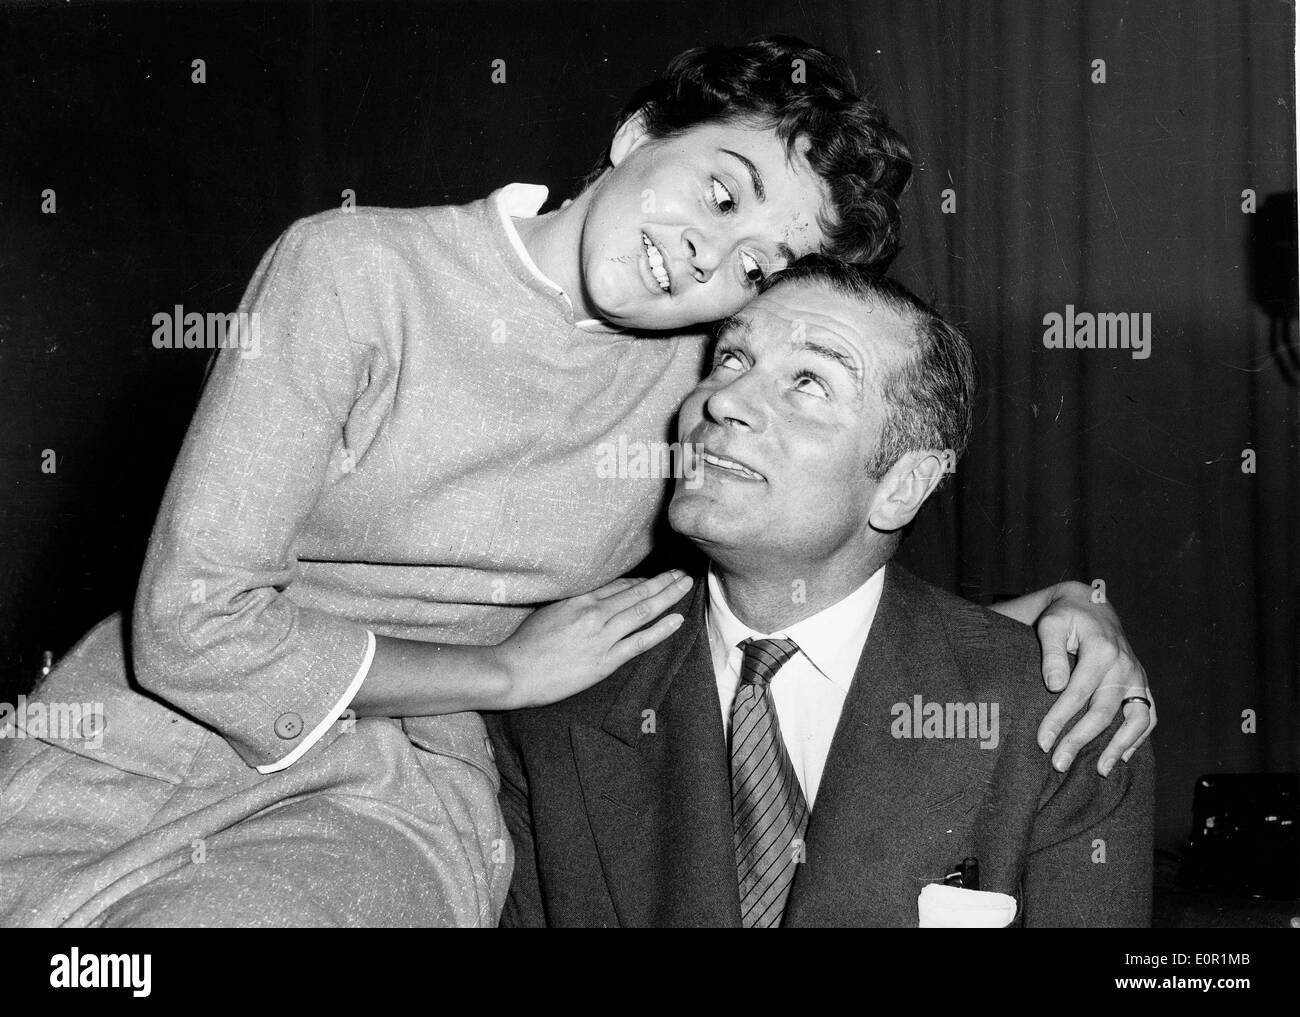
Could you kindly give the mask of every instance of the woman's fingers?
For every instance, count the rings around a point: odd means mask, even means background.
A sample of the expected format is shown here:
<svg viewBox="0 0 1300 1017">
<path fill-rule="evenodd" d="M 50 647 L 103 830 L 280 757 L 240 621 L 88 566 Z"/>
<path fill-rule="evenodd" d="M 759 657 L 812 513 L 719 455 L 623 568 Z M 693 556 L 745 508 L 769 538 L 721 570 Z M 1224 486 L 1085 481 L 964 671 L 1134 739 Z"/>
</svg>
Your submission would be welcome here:
<svg viewBox="0 0 1300 1017">
<path fill-rule="evenodd" d="M 1070 737 L 1058 743 L 1057 738 L 1077 712 L 1092 701 L 1093 707 L 1097 705 L 1094 696 L 1117 658 L 1117 651 L 1112 643 L 1097 639 L 1085 640 L 1081 638 L 1074 644 L 1078 654 L 1073 670 L 1069 673 L 1068 684 L 1039 726 L 1038 741 L 1044 752 L 1049 751 L 1054 743 L 1058 746 L 1054 754 L 1053 765 L 1062 772 L 1067 768 L 1080 747 L 1105 728 L 1118 709 L 1118 696 L 1109 701 L 1109 714 L 1101 728 L 1092 730 L 1098 717 L 1094 712 L 1090 717 L 1088 724 L 1079 723 L 1070 733 Z M 1072 650 L 1068 642 L 1064 648 Z"/>
<path fill-rule="evenodd" d="M 1042 673 L 1047 689 L 1054 693 L 1061 693 L 1067 686 L 1071 671 L 1069 653 L 1077 651 L 1078 642 L 1071 632 L 1068 622 L 1060 615 L 1047 615 L 1038 621 L 1037 630 L 1042 648 Z"/>
<path fill-rule="evenodd" d="M 590 596 L 598 601 L 603 600 L 645 580 L 634 577 L 621 577 L 591 592 Z"/>
<path fill-rule="evenodd" d="M 1088 703 L 1089 708 L 1060 741 L 1052 759 L 1052 765 L 1060 772 L 1065 772 L 1070 767 L 1082 748 L 1108 728 L 1118 709 L 1118 698 L 1103 686 Z"/>
<path fill-rule="evenodd" d="M 652 580 L 648 580 L 640 587 L 617 595 L 602 603 L 602 609 L 608 604 L 611 610 L 604 627 L 610 641 L 616 641 L 646 625 L 680 600 L 691 587 L 692 581 L 690 577 L 678 573 L 676 578 L 656 577 Z"/>
<path fill-rule="evenodd" d="M 1145 711 L 1146 721 L 1141 734 L 1133 745 L 1124 752 L 1121 758 L 1126 764 L 1133 754 L 1148 738 L 1156 726 L 1157 722 L 1156 710 L 1153 694 L 1149 688 L 1143 688 L 1140 694 L 1150 701 L 1151 705 Z M 1142 711 L 1144 704 L 1138 703 L 1130 704 L 1136 711 Z M 1126 726 L 1128 715 L 1128 707 L 1125 705 Z"/>
<path fill-rule="evenodd" d="M 669 637 L 682 625 L 683 615 L 674 613 L 663 617 L 649 627 L 636 632 L 614 644 L 610 651 L 607 659 L 612 672 L 639 654 L 657 645 Z"/>
<path fill-rule="evenodd" d="M 1102 776 L 1108 776 L 1116 761 L 1122 758 L 1126 763 L 1149 731 L 1151 712 L 1141 703 L 1127 703 L 1122 707 L 1124 722 L 1110 741 L 1099 760 L 1098 769 Z"/>
<path fill-rule="evenodd" d="M 618 579 L 588 594 L 549 604 L 533 613 L 497 648 L 509 681 L 508 709 L 550 704 L 589 688 L 638 654 L 662 642 L 682 624 L 682 614 L 658 617 L 680 600 L 693 584 L 679 569 L 647 579 Z"/>
<path fill-rule="evenodd" d="M 685 576 L 681 570 L 672 570 L 644 579 L 634 580 L 624 589 L 615 591 L 597 601 L 601 613 L 607 622 L 614 617 L 629 609 L 634 609 L 650 598 L 673 586 L 676 581 Z M 647 614 L 644 620 L 648 621 L 654 614 Z"/>
</svg>

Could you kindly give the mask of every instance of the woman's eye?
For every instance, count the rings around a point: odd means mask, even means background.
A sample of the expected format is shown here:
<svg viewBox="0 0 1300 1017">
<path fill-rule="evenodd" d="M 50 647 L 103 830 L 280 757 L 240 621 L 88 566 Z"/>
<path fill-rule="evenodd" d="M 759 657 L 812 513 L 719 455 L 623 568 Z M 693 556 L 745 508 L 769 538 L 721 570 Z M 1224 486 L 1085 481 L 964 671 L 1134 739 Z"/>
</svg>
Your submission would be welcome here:
<svg viewBox="0 0 1300 1017">
<path fill-rule="evenodd" d="M 824 383 L 814 375 L 806 373 L 797 376 L 795 386 L 796 391 L 822 398 L 829 398 L 829 392 Z"/>
<path fill-rule="evenodd" d="M 741 253 L 741 262 L 742 270 L 747 280 L 751 283 L 756 284 L 762 281 L 764 277 L 764 273 L 762 268 L 754 257 L 747 253 Z"/>
<path fill-rule="evenodd" d="M 728 213 L 734 210 L 735 200 L 731 193 L 723 183 L 716 178 L 712 178 L 710 192 L 711 199 L 716 208 L 720 211 Z"/>
</svg>

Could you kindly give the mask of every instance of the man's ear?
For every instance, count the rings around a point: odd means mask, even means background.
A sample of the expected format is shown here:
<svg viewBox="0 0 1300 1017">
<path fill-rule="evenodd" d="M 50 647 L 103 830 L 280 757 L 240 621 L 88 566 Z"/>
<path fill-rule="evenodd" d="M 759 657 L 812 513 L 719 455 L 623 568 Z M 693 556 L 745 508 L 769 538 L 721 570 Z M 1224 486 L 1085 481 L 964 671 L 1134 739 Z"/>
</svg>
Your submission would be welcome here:
<svg viewBox="0 0 1300 1017">
<path fill-rule="evenodd" d="M 631 153 L 648 139 L 646 131 L 646 110 L 643 108 L 623 122 L 616 130 L 611 143 L 609 156 L 611 165 L 617 166 Z"/>
<path fill-rule="evenodd" d="M 877 484 L 874 504 L 868 520 L 872 528 L 884 532 L 892 532 L 902 528 L 912 521 L 925 501 L 938 487 L 946 473 L 951 472 L 956 459 L 952 450 L 927 450 L 904 453 Z"/>
</svg>

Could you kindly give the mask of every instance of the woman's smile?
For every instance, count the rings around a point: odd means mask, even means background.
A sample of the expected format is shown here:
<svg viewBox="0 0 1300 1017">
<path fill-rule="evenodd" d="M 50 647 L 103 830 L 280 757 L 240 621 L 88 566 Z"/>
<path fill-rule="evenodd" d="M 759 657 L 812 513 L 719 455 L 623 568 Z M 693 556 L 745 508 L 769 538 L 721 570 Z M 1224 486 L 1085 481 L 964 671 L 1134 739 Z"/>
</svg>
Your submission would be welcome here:
<svg viewBox="0 0 1300 1017">
<path fill-rule="evenodd" d="M 662 251 L 643 230 L 641 234 L 641 239 L 647 263 L 652 277 L 658 289 L 664 293 L 672 293 L 672 288 L 671 276 L 667 268 L 667 263 Z"/>
</svg>

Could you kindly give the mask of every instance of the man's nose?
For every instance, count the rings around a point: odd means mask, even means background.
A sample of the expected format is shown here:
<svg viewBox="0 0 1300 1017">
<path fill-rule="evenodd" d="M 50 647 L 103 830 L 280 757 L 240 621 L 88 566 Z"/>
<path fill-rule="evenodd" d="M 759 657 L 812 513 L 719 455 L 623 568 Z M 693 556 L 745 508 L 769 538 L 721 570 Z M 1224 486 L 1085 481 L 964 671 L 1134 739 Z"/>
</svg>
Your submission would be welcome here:
<svg viewBox="0 0 1300 1017">
<path fill-rule="evenodd" d="M 682 235 L 683 253 L 697 281 L 706 283 L 720 265 L 723 255 L 723 246 L 714 239 L 694 228 L 687 228 Z"/>
<path fill-rule="evenodd" d="M 764 425 L 765 416 L 760 383 L 754 372 L 750 371 L 713 392 L 706 401 L 705 410 L 710 421 L 731 429 L 747 431 L 761 431 Z"/>
</svg>

